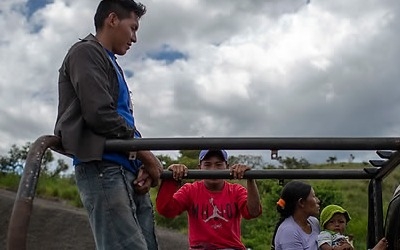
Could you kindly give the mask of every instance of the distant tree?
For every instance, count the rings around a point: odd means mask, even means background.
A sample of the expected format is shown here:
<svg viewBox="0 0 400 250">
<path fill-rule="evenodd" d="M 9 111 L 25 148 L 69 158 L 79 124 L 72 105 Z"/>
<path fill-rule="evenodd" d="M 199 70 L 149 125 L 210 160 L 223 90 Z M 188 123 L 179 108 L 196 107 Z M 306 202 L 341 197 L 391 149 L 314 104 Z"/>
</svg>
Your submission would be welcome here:
<svg viewBox="0 0 400 250">
<path fill-rule="evenodd" d="M 176 163 L 176 160 L 172 159 L 169 155 L 157 155 L 157 158 L 160 160 L 164 167 L 166 167 L 174 163 Z"/>
<path fill-rule="evenodd" d="M 228 160 L 229 164 L 231 165 L 237 163 L 239 163 L 247 165 L 252 168 L 257 169 L 264 169 L 267 164 L 263 159 L 261 155 L 240 155 L 236 156 L 230 156 Z"/>
<path fill-rule="evenodd" d="M 55 170 L 50 173 L 50 176 L 53 177 L 60 176 L 60 174 L 68 170 L 69 166 L 63 159 L 58 159 L 57 162 L 57 166 Z M 50 150 L 49 152 L 51 152 Z"/>
<path fill-rule="evenodd" d="M 198 158 L 200 151 L 201 150 L 180 150 L 179 153 L 180 156 L 177 158 L 185 158 L 194 159 L 198 159 Z"/>
<path fill-rule="evenodd" d="M 31 143 L 28 141 L 25 145 L 20 147 L 14 144 L 13 144 L 8 152 L 8 155 L 4 156 L 0 156 L 0 172 L 7 173 L 12 173 L 21 174 L 25 165 L 27 157 Z M 59 175 L 61 173 L 67 170 L 70 167 L 62 159 L 58 160 L 54 171 L 50 171 L 50 167 L 54 160 L 54 157 L 51 150 L 49 149 L 44 152 L 41 165 L 42 172 L 50 175 L 51 176 Z"/>
<path fill-rule="evenodd" d="M 322 182 L 318 181 L 318 182 L 313 183 L 313 187 L 316 192 L 316 194 L 320 201 L 320 205 L 322 208 L 330 204 L 342 204 L 344 200 L 343 193 L 343 191 L 339 190 L 338 189 L 335 185 L 335 184 L 331 182 L 323 181 Z"/>
<path fill-rule="evenodd" d="M 350 154 L 349 159 L 349 163 L 352 163 L 354 161 L 355 157 L 353 154 Z"/>
<path fill-rule="evenodd" d="M 177 160 L 177 162 L 178 162 L 185 165 L 190 169 L 197 169 L 198 167 L 199 160 L 198 159 L 200 151 L 201 150 L 180 150 L 179 152 L 180 154 Z"/>
<path fill-rule="evenodd" d="M 299 168 L 304 169 L 306 169 L 310 167 L 311 165 L 309 161 L 304 158 L 301 158 L 299 161 Z"/>
<path fill-rule="evenodd" d="M 286 158 L 279 157 L 278 160 L 281 165 L 282 163 L 282 168 L 289 169 L 304 169 L 309 168 L 310 164 L 305 158 L 301 158 L 299 161 L 297 158 L 293 157 L 284 157 Z"/>
<path fill-rule="evenodd" d="M 331 156 L 325 161 L 328 163 L 333 164 L 337 161 L 337 157 L 335 156 Z"/>
<path fill-rule="evenodd" d="M 278 166 L 271 164 L 268 163 L 267 165 L 262 168 L 265 169 L 274 169 L 281 168 L 281 166 Z"/>
<path fill-rule="evenodd" d="M 13 144 L 8 152 L 8 156 L 1 156 L 0 159 L 0 171 L 4 173 L 22 173 L 24 164 L 27 156 L 27 150 L 24 148 L 28 145 L 25 146 L 21 149 L 14 144 L 14 146 Z"/>
</svg>

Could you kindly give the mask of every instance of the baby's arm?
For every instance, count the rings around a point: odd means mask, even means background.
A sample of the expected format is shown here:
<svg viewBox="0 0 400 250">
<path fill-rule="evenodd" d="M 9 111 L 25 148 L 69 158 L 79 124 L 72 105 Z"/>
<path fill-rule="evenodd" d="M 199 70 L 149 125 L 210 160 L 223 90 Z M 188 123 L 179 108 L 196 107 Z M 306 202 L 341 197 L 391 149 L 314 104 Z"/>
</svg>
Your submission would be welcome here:
<svg viewBox="0 0 400 250">
<path fill-rule="evenodd" d="M 335 248 L 331 246 L 327 243 L 323 243 L 320 247 L 319 249 L 322 250 L 331 250 L 335 249 Z"/>
<path fill-rule="evenodd" d="M 325 243 L 320 246 L 320 250 L 353 250 L 353 247 L 347 242 L 342 243 L 340 246 L 331 246 L 327 243 Z"/>
</svg>

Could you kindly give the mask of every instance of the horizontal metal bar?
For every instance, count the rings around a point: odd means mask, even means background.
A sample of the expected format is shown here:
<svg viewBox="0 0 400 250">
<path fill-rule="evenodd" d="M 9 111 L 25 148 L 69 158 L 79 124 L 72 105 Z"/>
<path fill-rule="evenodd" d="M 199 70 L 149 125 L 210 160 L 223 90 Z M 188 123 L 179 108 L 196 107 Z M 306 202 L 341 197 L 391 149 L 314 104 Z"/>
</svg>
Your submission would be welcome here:
<svg viewBox="0 0 400 250">
<path fill-rule="evenodd" d="M 307 137 L 246 137 L 239 138 L 219 137 L 208 138 L 202 137 L 200 138 L 144 138 L 128 140 L 111 139 L 106 141 L 105 146 L 106 150 L 111 151 L 126 151 L 149 150 L 185 150 L 208 149 L 235 149 L 248 150 L 252 149 L 269 150 L 396 150 L 400 149 L 400 138 L 394 137 L 358 137 L 360 138 L 344 137 L 340 138 L 322 137 L 313 138 Z"/>
<path fill-rule="evenodd" d="M 249 170 L 244 173 L 244 179 L 372 179 L 376 174 L 380 170 L 377 168 L 368 168 L 364 169 L 347 169 L 343 170 L 333 169 L 322 169 L 318 170 L 314 169 L 277 169 L 255 170 Z M 185 179 L 231 179 L 232 177 L 230 170 L 188 170 L 188 173 Z M 164 170 L 161 176 L 162 179 L 172 179 L 172 172 L 168 170 Z"/>
<path fill-rule="evenodd" d="M 376 152 L 379 157 L 386 159 L 390 159 L 394 153 L 393 151 L 389 151 L 379 150 Z"/>
<path fill-rule="evenodd" d="M 375 178 L 380 179 L 382 179 L 389 175 L 392 171 L 394 171 L 396 167 L 400 164 L 400 152 L 398 151 L 396 152 L 394 152 L 392 156 L 391 156 L 389 160 L 387 160 L 381 168 L 381 169 L 375 177 Z"/>
</svg>

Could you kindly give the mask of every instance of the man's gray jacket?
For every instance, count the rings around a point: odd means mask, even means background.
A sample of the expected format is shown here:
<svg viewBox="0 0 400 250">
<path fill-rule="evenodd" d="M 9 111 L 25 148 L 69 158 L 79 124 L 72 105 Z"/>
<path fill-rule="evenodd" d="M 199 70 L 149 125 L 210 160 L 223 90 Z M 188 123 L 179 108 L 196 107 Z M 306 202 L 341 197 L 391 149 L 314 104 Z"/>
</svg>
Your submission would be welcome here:
<svg viewBox="0 0 400 250">
<path fill-rule="evenodd" d="M 133 138 L 134 132 L 134 128 L 128 126 L 123 117 L 118 114 L 117 108 L 119 89 L 117 74 L 115 69 L 106 51 L 93 35 L 89 34 L 88 36 L 75 44 L 71 47 L 66 56 L 59 71 L 59 80 L 58 84 L 59 98 L 58 113 L 54 131 L 55 135 L 61 137 L 62 145 L 65 152 L 74 156 L 83 162 L 95 160 L 101 160 L 104 150 L 105 140 L 110 138 L 119 139 Z"/>
</svg>

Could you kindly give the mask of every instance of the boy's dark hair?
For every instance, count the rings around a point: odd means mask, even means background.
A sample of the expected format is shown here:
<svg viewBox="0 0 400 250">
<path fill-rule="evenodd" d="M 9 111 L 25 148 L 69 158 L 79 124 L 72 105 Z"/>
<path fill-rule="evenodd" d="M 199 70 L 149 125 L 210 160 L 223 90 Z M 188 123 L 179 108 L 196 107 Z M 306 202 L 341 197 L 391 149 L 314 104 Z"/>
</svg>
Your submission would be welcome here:
<svg viewBox="0 0 400 250">
<path fill-rule="evenodd" d="M 104 24 L 104 20 L 107 18 L 110 13 L 114 12 L 119 19 L 129 18 L 132 11 L 140 18 L 146 13 L 146 9 L 145 5 L 135 1 L 131 0 L 102 0 L 99 4 L 96 11 L 94 18 L 94 23 L 96 31 L 102 28 Z"/>
</svg>

